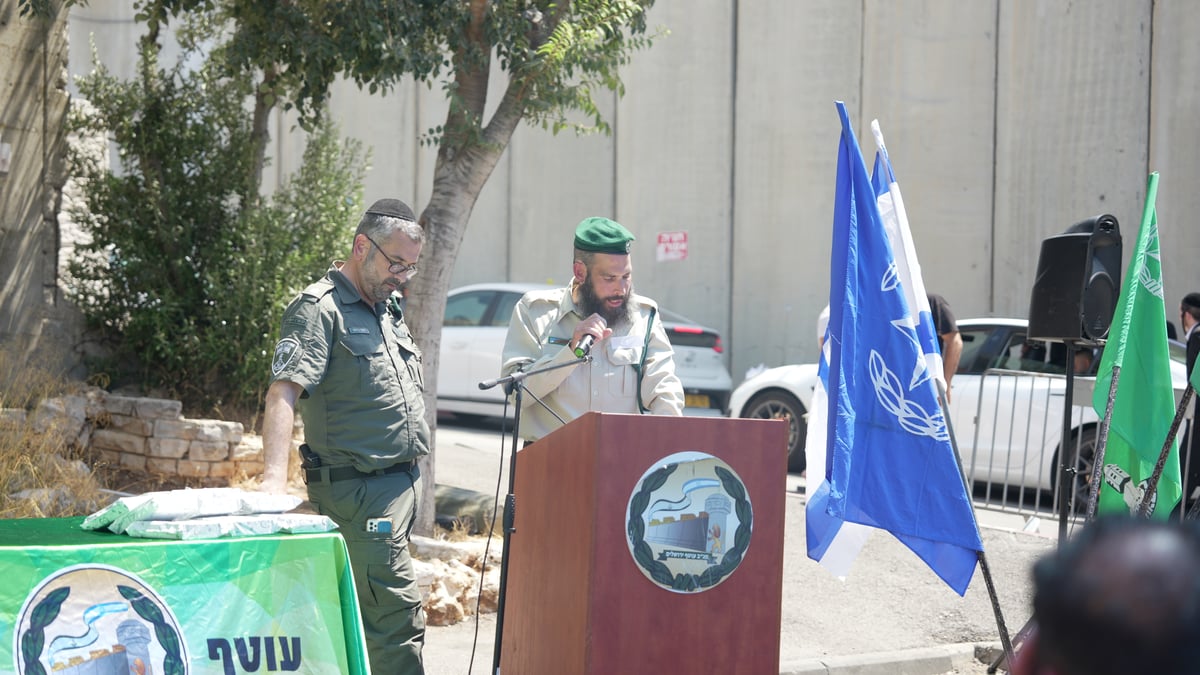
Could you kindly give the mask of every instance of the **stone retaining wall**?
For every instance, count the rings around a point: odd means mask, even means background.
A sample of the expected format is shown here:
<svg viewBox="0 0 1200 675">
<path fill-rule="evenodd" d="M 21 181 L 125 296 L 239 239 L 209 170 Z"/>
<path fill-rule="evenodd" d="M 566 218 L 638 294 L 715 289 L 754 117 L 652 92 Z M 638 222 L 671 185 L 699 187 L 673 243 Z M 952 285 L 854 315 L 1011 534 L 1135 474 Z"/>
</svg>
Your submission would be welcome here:
<svg viewBox="0 0 1200 675">
<path fill-rule="evenodd" d="M 101 460 L 121 469 L 140 473 L 206 479 L 221 484 L 238 475 L 253 476 L 261 474 L 264 467 L 261 437 L 244 433 L 242 423 L 182 417 L 182 404 L 176 400 L 124 396 L 91 389 L 85 392 L 46 400 L 40 403 L 34 414 L 35 425 L 44 430 L 52 430 L 64 435 L 64 441 L 79 447 L 90 447 Z"/>
</svg>

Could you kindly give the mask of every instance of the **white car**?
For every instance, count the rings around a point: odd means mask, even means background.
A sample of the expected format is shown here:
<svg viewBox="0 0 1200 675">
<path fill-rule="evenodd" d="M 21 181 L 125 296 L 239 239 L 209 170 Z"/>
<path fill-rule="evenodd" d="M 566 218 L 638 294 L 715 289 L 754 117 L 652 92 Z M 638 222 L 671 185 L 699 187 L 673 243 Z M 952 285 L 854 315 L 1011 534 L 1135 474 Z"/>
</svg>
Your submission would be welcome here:
<svg viewBox="0 0 1200 675">
<path fill-rule="evenodd" d="M 555 287 L 543 284 L 499 282 L 469 285 L 451 290 L 448 295 L 441 338 L 437 400 L 438 412 L 467 416 L 502 416 L 504 409 L 504 390 L 502 385 L 481 391 L 478 383 L 500 377 L 502 350 L 513 308 L 526 291 Z M 724 363 L 723 345 L 718 332 L 660 307 L 659 312 L 675 353 L 676 371 L 683 385 L 686 399 L 685 415 L 719 416 L 724 414 L 732 387 L 731 377 Z"/>
<path fill-rule="evenodd" d="M 1065 379 L 1065 345 L 1026 339 L 1027 320 L 992 318 L 957 321 L 965 346 L 951 387 L 950 420 L 965 471 L 971 481 L 1052 491 L 1058 478 L 1057 455 L 1063 434 Z M 747 379 L 736 388 L 730 398 L 730 414 L 737 417 L 786 419 L 789 423 L 788 470 L 795 472 L 804 470 L 805 419 L 818 375 L 816 363 L 770 368 Z M 1089 476 L 1099 418 L 1091 407 L 1092 370 L 1075 375 L 1068 450 L 1076 454 L 1077 494 L 1086 497 L 1085 477 Z M 1186 386 L 1186 372 L 1179 344 L 1171 344 L 1173 382 L 1178 392 Z"/>
</svg>

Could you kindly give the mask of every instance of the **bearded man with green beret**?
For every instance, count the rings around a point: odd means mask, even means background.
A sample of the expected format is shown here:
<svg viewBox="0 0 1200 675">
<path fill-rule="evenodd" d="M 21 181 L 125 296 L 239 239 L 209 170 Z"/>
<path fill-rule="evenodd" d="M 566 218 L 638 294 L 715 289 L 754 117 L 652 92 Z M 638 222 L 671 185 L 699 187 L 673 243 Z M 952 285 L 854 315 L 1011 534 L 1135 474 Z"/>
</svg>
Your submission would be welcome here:
<svg viewBox="0 0 1200 675">
<path fill-rule="evenodd" d="M 507 376 L 519 371 L 534 371 L 549 365 L 575 363 L 526 377 L 522 382 L 528 395 L 522 396 L 520 435 L 529 442 L 537 440 L 570 421 L 590 411 L 637 414 L 682 415 L 685 399 L 682 385 L 676 374 L 673 351 L 653 300 L 633 293 L 631 251 L 634 234 L 609 218 L 591 217 L 578 224 L 574 239 L 573 278 L 568 287 L 527 292 L 513 310 L 502 356 L 502 375 Z M 591 355 L 585 360 L 579 354 Z"/>
</svg>

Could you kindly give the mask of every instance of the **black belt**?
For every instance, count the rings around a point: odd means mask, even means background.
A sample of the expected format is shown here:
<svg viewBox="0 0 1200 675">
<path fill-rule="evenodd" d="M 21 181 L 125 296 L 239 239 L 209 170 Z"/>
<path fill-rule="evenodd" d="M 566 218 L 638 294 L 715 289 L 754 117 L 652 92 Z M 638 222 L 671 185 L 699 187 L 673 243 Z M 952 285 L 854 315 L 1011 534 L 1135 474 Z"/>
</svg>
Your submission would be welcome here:
<svg viewBox="0 0 1200 675">
<path fill-rule="evenodd" d="M 313 482 L 317 483 L 326 481 L 322 474 L 327 475 L 328 482 L 334 482 L 351 479 L 362 479 L 410 471 L 415 464 L 415 460 L 395 464 L 386 468 L 368 472 L 359 471 L 353 466 L 334 467 L 326 469 L 320 468 L 304 468 L 306 483 Z"/>
</svg>

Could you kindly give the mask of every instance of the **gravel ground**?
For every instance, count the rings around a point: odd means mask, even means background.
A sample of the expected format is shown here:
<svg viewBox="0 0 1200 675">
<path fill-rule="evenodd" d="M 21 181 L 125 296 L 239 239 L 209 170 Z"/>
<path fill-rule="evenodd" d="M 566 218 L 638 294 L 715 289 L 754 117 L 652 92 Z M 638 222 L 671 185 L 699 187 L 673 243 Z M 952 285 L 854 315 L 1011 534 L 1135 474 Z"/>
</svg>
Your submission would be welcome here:
<svg viewBox="0 0 1200 675">
<path fill-rule="evenodd" d="M 1000 631 L 988 588 L 979 568 L 964 597 L 958 596 L 919 559 L 893 537 L 883 531 L 873 533 L 846 579 L 841 581 L 807 558 L 803 528 L 805 496 L 795 492 L 788 494 L 781 657 L 783 661 L 880 652 L 961 643 L 1000 643 Z M 1008 635 L 1015 634 L 1028 619 L 1031 597 L 1029 570 L 1034 560 L 1055 547 L 1054 538 L 985 526 L 982 530 L 986 558 Z"/>
</svg>

